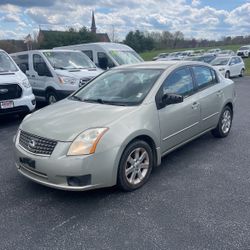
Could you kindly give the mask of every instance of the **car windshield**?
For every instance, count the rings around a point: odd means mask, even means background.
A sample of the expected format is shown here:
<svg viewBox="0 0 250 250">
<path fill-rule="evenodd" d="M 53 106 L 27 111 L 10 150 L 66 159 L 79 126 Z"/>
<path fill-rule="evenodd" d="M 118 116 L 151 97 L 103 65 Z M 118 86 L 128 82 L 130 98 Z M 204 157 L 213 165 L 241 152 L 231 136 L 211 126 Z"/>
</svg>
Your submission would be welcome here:
<svg viewBox="0 0 250 250">
<path fill-rule="evenodd" d="M 8 55 L 4 52 L 0 51 L 0 72 L 14 72 L 18 71 L 17 67 L 15 65 Z"/>
<path fill-rule="evenodd" d="M 115 60 L 119 65 L 128 64 L 133 64 L 138 63 L 144 61 L 135 53 L 137 52 L 132 51 L 128 51 L 114 50 L 110 50 L 109 52 L 110 54 Z"/>
<path fill-rule="evenodd" d="M 214 59 L 211 63 L 212 66 L 225 65 L 227 65 L 229 61 L 229 58 L 218 58 Z"/>
<path fill-rule="evenodd" d="M 77 69 L 92 68 L 96 67 L 94 63 L 82 52 L 76 52 L 78 51 L 73 52 L 69 51 L 49 51 L 47 52 L 43 52 L 43 53 L 46 57 L 52 66 L 56 69 L 61 69 L 70 70 Z"/>
<path fill-rule="evenodd" d="M 137 68 L 133 69 L 116 69 L 108 71 L 98 77 L 94 80 L 88 85 L 81 89 L 69 98 L 75 100 L 87 102 L 94 102 L 102 104 L 118 105 L 125 106 L 131 106 L 140 104 L 144 99 L 156 81 L 163 71 L 162 69 L 148 69 Z"/>
</svg>

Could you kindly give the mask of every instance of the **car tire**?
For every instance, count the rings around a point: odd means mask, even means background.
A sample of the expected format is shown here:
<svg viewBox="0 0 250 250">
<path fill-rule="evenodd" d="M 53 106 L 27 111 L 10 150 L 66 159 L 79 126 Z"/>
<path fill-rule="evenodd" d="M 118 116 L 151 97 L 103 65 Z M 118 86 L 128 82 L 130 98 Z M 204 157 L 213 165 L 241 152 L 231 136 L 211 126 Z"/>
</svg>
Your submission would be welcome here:
<svg viewBox="0 0 250 250">
<path fill-rule="evenodd" d="M 242 77 L 244 76 L 244 71 L 246 70 L 243 69 L 242 68 L 239 76 Z"/>
<path fill-rule="evenodd" d="M 225 76 L 225 78 L 229 79 L 230 77 L 230 71 L 226 71 Z"/>
<path fill-rule="evenodd" d="M 150 176 L 153 166 L 153 153 L 151 148 L 147 142 L 140 140 L 136 140 L 128 145 L 124 151 L 121 158 L 118 170 L 117 180 L 117 184 L 120 189 L 127 192 L 135 190 L 139 188 L 145 184 L 148 180 Z"/>
<path fill-rule="evenodd" d="M 219 138 L 223 138 L 227 136 L 228 136 L 229 133 L 231 129 L 232 123 L 233 114 L 232 110 L 229 106 L 225 106 L 223 110 L 220 117 L 217 127 L 211 131 L 212 135 L 215 137 Z"/>
<path fill-rule="evenodd" d="M 58 101 L 58 98 L 55 92 L 56 91 L 48 91 L 46 95 L 46 100 L 49 105 L 53 104 Z"/>
</svg>

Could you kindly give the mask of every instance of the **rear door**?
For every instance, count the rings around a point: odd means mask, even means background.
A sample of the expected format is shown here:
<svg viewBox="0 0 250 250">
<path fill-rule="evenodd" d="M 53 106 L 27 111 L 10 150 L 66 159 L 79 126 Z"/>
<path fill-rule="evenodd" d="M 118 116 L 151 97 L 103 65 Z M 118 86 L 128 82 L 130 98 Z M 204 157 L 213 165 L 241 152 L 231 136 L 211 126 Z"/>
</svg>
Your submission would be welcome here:
<svg viewBox="0 0 250 250">
<path fill-rule="evenodd" d="M 198 100 L 198 94 L 194 93 L 194 85 L 192 75 L 190 69 L 187 67 L 183 67 L 176 70 L 167 77 L 159 91 L 158 90 L 157 96 L 160 95 L 160 99 L 165 93 L 172 93 L 179 94 L 184 96 L 184 101 L 181 103 L 168 105 L 165 107 L 158 110 L 159 121 L 160 123 L 161 135 L 162 143 L 161 147 L 163 153 L 191 138 L 199 133 L 200 110 L 200 106 Z"/>
<path fill-rule="evenodd" d="M 215 70 L 206 66 L 198 66 L 192 66 L 192 69 L 196 85 L 197 92 L 199 95 L 198 99 L 200 104 L 201 113 L 200 132 L 207 130 L 216 126 L 218 122 L 220 114 L 223 104 L 223 99 L 224 93 Z"/>
</svg>

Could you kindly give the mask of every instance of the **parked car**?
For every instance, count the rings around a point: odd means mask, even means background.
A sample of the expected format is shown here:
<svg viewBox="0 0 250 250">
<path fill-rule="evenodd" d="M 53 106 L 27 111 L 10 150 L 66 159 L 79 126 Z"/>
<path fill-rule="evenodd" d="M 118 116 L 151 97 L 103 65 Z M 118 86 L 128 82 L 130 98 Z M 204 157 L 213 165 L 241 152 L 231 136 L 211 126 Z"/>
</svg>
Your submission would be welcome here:
<svg viewBox="0 0 250 250">
<path fill-rule="evenodd" d="M 182 52 L 174 52 L 170 53 L 167 57 L 163 58 L 160 58 L 155 61 L 169 61 L 182 60 L 183 56 L 182 57 Z"/>
<path fill-rule="evenodd" d="M 205 50 L 201 49 L 199 50 L 194 50 L 192 57 L 193 56 L 202 56 L 205 52 Z"/>
<path fill-rule="evenodd" d="M 244 46 L 243 46 L 240 48 L 239 49 L 237 52 L 237 55 L 243 57 L 250 57 L 250 45 L 246 45 Z"/>
<path fill-rule="evenodd" d="M 244 76 L 245 69 L 245 65 L 244 62 L 241 57 L 237 56 L 234 56 L 230 57 L 218 57 L 211 62 L 211 65 L 215 68 L 221 72 L 221 74 L 227 78 L 229 78 L 235 76 Z"/>
<path fill-rule="evenodd" d="M 185 60 L 192 61 L 197 61 L 204 62 L 210 64 L 216 57 L 216 55 L 212 54 L 203 54 L 205 55 L 198 56 L 194 56 L 186 58 L 185 59 Z"/>
<path fill-rule="evenodd" d="M 104 70 L 115 67 L 116 66 L 127 64 L 132 64 L 142 62 L 143 60 L 133 49 L 128 46 L 124 44 L 117 43 L 103 42 L 99 42 L 97 43 L 90 43 L 73 45 L 53 48 L 56 49 L 68 49 L 79 50 L 83 52 L 99 67 Z"/>
<path fill-rule="evenodd" d="M 236 53 L 232 50 L 220 50 L 222 51 L 218 53 L 218 56 L 234 56 L 235 54 Z"/>
<path fill-rule="evenodd" d="M 50 187 L 68 190 L 85 190 L 110 186 L 118 184 L 123 190 L 131 191 L 140 187 L 148 180 L 153 167 L 161 164 L 161 158 L 168 153 L 203 134 L 211 131 L 215 137 L 226 137 L 229 133 L 231 128 L 235 101 L 235 87 L 233 81 L 223 77 L 207 64 L 196 62 L 173 61 L 167 62 L 159 61 L 123 66 L 107 71 L 93 80 L 86 86 L 65 99 L 36 112 L 24 119 L 19 128 L 15 140 L 15 158 L 17 169 L 21 174 L 34 181 Z"/>
<path fill-rule="evenodd" d="M 27 76 L 31 85 L 36 98 L 44 100 L 51 104 L 66 97 L 93 78 L 102 73 L 102 70 L 97 68 L 93 62 L 84 54 L 80 51 L 68 50 L 33 50 L 11 54 L 12 57 L 22 70 Z"/>
<path fill-rule="evenodd" d="M 219 48 L 214 48 L 216 49 L 211 49 L 206 52 L 206 54 L 211 54 L 216 55 L 221 52 L 221 49 Z"/>
<path fill-rule="evenodd" d="M 6 52 L 0 49 L 0 115 L 6 114 L 17 113 L 24 115 L 34 110 L 36 104 L 35 97 L 32 92 L 32 89 L 26 76 L 19 68 L 11 58 Z"/>
<path fill-rule="evenodd" d="M 168 57 L 169 53 L 161 53 L 159 54 L 155 57 L 152 59 L 154 61 L 161 58 L 165 58 Z"/>
</svg>

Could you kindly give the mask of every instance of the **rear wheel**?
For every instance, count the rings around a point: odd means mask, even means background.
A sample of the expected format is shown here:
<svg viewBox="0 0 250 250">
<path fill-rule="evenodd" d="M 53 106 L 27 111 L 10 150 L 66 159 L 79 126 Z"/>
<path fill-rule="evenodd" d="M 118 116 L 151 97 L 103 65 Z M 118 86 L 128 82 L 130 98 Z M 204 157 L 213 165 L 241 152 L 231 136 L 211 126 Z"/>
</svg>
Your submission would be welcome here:
<svg viewBox="0 0 250 250">
<path fill-rule="evenodd" d="M 55 92 L 53 91 L 48 91 L 46 95 L 46 99 L 48 104 L 51 105 L 49 104 L 53 104 L 58 101 L 58 98 Z"/>
<path fill-rule="evenodd" d="M 229 80 L 230 76 L 230 72 L 228 70 L 225 74 L 225 78 L 228 78 Z"/>
<path fill-rule="evenodd" d="M 151 147 L 144 141 L 140 140 L 137 140 L 127 146 L 127 147 L 123 153 L 119 166 L 117 179 L 117 183 L 120 188 L 125 191 L 132 191 L 139 188 L 147 182 L 151 173 L 153 165 L 153 155 Z"/>
<path fill-rule="evenodd" d="M 229 133 L 231 129 L 233 113 L 230 107 L 228 106 L 226 106 L 223 110 L 218 123 L 217 127 L 213 130 L 211 132 L 215 137 L 222 138 L 228 136 Z"/>
<path fill-rule="evenodd" d="M 243 69 L 242 69 L 239 76 L 241 77 L 245 76 L 244 75 L 245 70 Z"/>
</svg>

